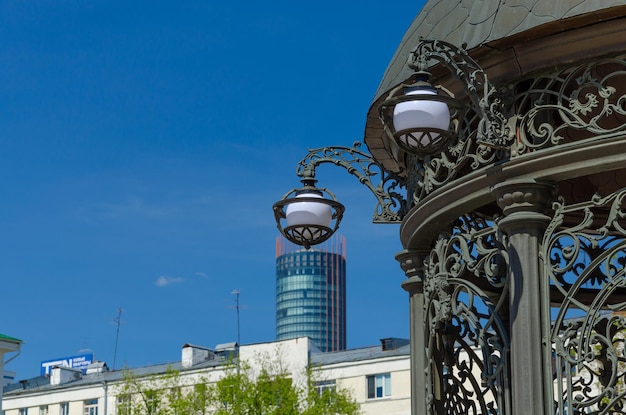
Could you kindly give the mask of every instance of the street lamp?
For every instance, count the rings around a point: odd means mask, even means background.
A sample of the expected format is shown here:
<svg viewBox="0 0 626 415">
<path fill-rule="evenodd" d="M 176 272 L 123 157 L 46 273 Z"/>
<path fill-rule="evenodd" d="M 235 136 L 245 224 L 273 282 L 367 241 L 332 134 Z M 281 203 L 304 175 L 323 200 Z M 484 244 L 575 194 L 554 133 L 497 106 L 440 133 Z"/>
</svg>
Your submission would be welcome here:
<svg viewBox="0 0 626 415">
<path fill-rule="evenodd" d="M 300 162 L 296 171 L 297 176 L 301 177 L 303 187 L 291 190 L 273 205 L 274 216 L 280 233 L 288 240 L 307 249 L 323 242 L 332 236 L 339 227 L 345 208 L 330 190 L 316 187 L 315 171 L 320 164 L 330 164 L 341 167 L 367 187 L 375 197 L 377 201 L 373 217 L 373 223 L 400 223 L 409 206 L 404 196 L 398 191 L 405 186 L 404 179 L 394 173 L 387 171 L 369 154 L 360 149 L 361 143 L 357 142 L 351 147 L 340 146 L 311 149 Z M 372 182 L 373 177 L 379 179 L 378 185 Z"/>
<path fill-rule="evenodd" d="M 461 125 L 468 122 L 465 117 L 471 108 L 478 116 L 479 120 L 476 129 L 476 141 L 480 144 L 499 149 L 509 148 L 513 140 L 515 131 L 514 126 L 516 119 L 505 116 L 503 102 L 497 89 L 488 82 L 487 75 L 476 61 L 462 48 L 443 41 L 422 39 L 416 47 L 412 50 L 407 62 L 408 67 L 416 72 L 407 81 L 392 89 L 385 100 L 379 106 L 379 115 L 384 127 L 385 133 L 403 150 L 420 158 L 439 153 L 451 146 L 461 133 Z M 429 63 L 439 63 L 448 68 L 461 83 L 469 101 L 464 103 L 442 85 L 434 86 L 430 83 L 431 74 L 427 70 Z"/>
<path fill-rule="evenodd" d="M 319 244 L 330 238 L 339 227 L 345 208 L 328 189 L 315 187 L 316 180 L 313 171 L 308 170 L 306 177 L 302 178 L 303 187 L 291 190 L 284 195 L 279 202 L 275 203 L 273 207 L 276 223 L 282 235 L 291 242 L 309 249 L 313 245 Z"/>
<path fill-rule="evenodd" d="M 465 107 L 462 103 L 455 99 L 450 92 L 441 87 L 436 88 L 429 82 L 430 74 L 421 68 L 407 82 L 400 85 L 392 90 L 385 101 L 379 107 L 379 112 L 387 134 L 393 138 L 400 148 L 409 153 L 417 155 L 422 157 L 440 152 L 454 141 L 458 132 L 459 120 L 463 115 Z"/>
</svg>

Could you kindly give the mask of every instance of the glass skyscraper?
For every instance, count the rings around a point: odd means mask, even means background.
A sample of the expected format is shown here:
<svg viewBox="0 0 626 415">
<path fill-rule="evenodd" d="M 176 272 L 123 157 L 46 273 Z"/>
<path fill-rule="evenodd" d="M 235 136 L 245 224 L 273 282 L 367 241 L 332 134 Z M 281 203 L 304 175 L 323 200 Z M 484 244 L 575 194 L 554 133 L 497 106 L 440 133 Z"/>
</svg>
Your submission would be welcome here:
<svg viewBox="0 0 626 415">
<path fill-rule="evenodd" d="M 337 351 L 346 349 L 346 246 L 344 236 L 336 235 L 324 244 L 308 250 L 288 242 L 281 237 L 277 238 L 276 251 L 276 339 L 282 340 L 300 337 L 310 337 L 315 345 L 323 351 Z"/>
</svg>

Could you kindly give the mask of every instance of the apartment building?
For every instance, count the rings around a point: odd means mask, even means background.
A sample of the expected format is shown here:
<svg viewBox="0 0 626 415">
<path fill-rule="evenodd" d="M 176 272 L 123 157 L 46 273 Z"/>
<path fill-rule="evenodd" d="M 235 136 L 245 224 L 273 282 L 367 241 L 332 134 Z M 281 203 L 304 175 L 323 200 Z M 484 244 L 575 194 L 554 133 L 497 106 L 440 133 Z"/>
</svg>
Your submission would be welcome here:
<svg viewBox="0 0 626 415">
<path fill-rule="evenodd" d="M 363 415 L 373 414 L 410 415 L 410 378 L 409 345 L 407 340 L 391 338 L 381 340 L 381 344 L 376 346 L 333 352 L 321 352 L 307 336 L 300 338 L 239 346 L 235 343 L 229 343 L 210 348 L 187 344 L 182 346 L 180 362 L 131 369 L 137 377 L 164 374 L 170 369 L 178 371 L 182 384 L 192 385 L 204 379 L 214 383 L 223 376 L 233 358 L 247 362 L 253 366 L 259 364 L 259 356 L 267 356 L 274 359 L 278 358 L 283 366 L 290 372 L 294 382 L 304 381 L 306 367 L 314 367 L 322 373 L 317 388 L 336 387 L 349 389 L 360 405 Z M 8 385 L 4 390 L 3 403 L 4 415 L 120 415 L 123 403 L 123 386 L 125 370 L 109 370 L 104 362 L 93 362 L 85 372 L 74 368 L 56 366 L 51 369 L 50 374 Z"/>
</svg>

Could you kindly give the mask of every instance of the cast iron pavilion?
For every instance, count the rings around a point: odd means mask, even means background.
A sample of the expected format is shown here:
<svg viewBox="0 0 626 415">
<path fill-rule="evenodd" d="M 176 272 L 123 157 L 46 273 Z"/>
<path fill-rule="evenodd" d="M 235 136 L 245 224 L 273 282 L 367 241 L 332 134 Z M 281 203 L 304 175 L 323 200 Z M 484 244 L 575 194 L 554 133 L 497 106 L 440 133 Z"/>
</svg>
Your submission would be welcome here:
<svg viewBox="0 0 626 415">
<path fill-rule="evenodd" d="M 576 0 L 429 0 L 407 31 L 382 80 L 367 115 L 364 140 L 366 147 L 328 147 L 309 151 L 296 170 L 305 186 L 290 192 L 273 207 L 281 231 L 288 239 L 307 247 L 329 238 L 340 223 L 344 208 L 327 189 L 316 187 L 315 169 L 325 162 L 343 167 L 371 190 L 378 200 L 374 223 L 399 223 L 403 250 L 396 256 L 408 279 L 402 284 L 411 301 L 412 414 L 525 414 L 625 413 L 626 394 L 625 320 L 626 298 L 626 208 L 626 1 Z M 309 219 L 293 214 L 313 209 Z"/>
</svg>

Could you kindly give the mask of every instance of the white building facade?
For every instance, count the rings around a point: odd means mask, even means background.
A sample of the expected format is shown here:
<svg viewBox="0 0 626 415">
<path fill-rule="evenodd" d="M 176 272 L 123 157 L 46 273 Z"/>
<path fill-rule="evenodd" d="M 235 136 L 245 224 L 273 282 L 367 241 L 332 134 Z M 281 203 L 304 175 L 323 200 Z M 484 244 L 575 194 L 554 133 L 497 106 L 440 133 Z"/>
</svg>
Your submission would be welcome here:
<svg viewBox="0 0 626 415">
<path fill-rule="evenodd" d="M 234 344 L 218 346 L 214 349 L 186 344 L 182 347 L 181 362 L 131 369 L 138 378 L 162 374 L 172 369 L 178 372 L 183 385 L 194 385 L 203 379 L 213 383 L 227 372 L 231 356 L 235 356 L 253 366 L 265 358 L 279 360 L 295 382 L 305 381 L 306 368 L 313 367 L 320 371 L 318 388 L 333 387 L 349 390 L 360 405 L 363 415 L 377 414 L 400 415 L 410 415 L 410 365 L 408 341 L 400 339 L 384 339 L 379 346 L 328 353 L 324 353 L 315 347 L 309 337 L 239 346 Z M 54 367 L 49 376 L 42 376 L 7 386 L 3 398 L 3 415 L 118 415 L 122 405 L 124 370 L 109 371 L 103 362 L 95 362 L 84 374 L 79 370 L 63 367 Z"/>
</svg>

